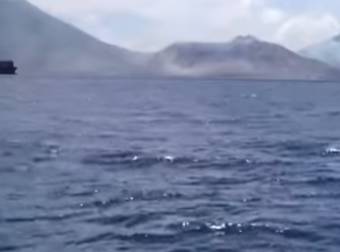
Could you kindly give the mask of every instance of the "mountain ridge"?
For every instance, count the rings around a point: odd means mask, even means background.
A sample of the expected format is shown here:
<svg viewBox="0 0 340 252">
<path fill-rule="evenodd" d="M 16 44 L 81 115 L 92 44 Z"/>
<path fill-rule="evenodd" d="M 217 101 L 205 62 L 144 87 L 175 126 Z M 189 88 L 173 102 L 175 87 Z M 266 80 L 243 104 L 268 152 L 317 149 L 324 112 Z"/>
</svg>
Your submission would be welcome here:
<svg viewBox="0 0 340 252">
<path fill-rule="evenodd" d="M 138 54 L 117 46 L 104 43 L 84 32 L 56 18 L 45 13 L 25 0 L 0 0 L 0 23 L 1 31 L 6 34 L 0 42 L 0 56 L 3 58 L 9 58 L 14 60 L 19 67 L 19 72 L 24 73 L 31 73 L 36 71 L 38 65 L 41 72 L 54 73 L 93 73 L 97 72 L 102 73 L 109 72 L 131 73 L 139 70 L 134 61 L 138 59 Z"/>
<path fill-rule="evenodd" d="M 302 57 L 280 45 L 262 41 L 253 36 L 239 36 L 229 42 L 221 43 L 203 43 L 199 42 L 185 43 L 176 43 L 154 53 L 144 53 L 132 51 L 118 46 L 107 44 L 76 28 L 42 11 L 25 0 L 0 0 L 0 29 L 4 35 L 0 43 L 0 58 L 14 60 L 19 69 L 19 74 L 34 75 L 65 75 L 147 77 L 217 77 L 228 78 L 232 77 L 243 78 L 294 79 L 318 80 L 323 79 L 340 79 L 339 71 L 318 61 Z"/>
<path fill-rule="evenodd" d="M 262 41 L 252 36 L 239 36 L 229 42 L 223 43 L 202 43 L 196 42 L 176 43 L 167 47 L 156 54 L 156 61 L 158 65 L 162 65 L 164 69 L 169 69 L 173 71 L 180 71 L 180 74 L 187 76 L 204 76 L 202 75 L 226 77 L 231 76 L 250 76 L 255 78 L 304 79 L 328 79 L 339 78 L 339 71 L 313 59 L 307 59 L 295 53 L 280 45 Z"/>
</svg>

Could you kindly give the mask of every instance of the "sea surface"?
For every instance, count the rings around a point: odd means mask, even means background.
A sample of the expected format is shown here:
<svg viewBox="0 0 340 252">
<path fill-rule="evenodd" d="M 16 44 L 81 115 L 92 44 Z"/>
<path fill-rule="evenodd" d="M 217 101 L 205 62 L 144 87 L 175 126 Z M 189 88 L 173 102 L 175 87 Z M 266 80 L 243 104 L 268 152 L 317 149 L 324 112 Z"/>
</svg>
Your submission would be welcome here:
<svg viewBox="0 0 340 252">
<path fill-rule="evenodd" d="M 327 83 L 213 80 L 155 80 L 51 78 L 26 78 L 17 77 L 0 77 L 0 251 L 47 252 L 109 251 L 166 252 L 256 252 L 277 251 L 340 252 L 340 83 Z"/>
</svg>

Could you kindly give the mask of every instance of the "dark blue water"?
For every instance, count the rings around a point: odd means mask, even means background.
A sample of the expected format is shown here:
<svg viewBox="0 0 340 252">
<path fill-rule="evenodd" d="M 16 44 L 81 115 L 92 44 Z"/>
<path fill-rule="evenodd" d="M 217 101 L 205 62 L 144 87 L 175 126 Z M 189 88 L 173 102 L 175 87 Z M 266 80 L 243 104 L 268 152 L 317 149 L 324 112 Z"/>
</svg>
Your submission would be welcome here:
<svg viewBox="0 0 340 252">
<path fill-rule="evenodd" d="M 26 79 L 1 77 L 0 85 L 0 251 L 144 251 L 188 252 L 257 251 L 340 251 L 340 85 L 335 83 L 253 82 L 227 81 L 181 81 L 85 79 Z"/>
</svg>

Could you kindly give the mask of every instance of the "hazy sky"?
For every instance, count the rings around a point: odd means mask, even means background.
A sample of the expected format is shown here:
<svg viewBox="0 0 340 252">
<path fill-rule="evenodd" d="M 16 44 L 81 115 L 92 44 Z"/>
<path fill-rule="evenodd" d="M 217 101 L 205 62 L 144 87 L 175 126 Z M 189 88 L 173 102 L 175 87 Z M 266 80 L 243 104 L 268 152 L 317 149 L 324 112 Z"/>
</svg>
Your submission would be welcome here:
<svg viewBox="0 0 340 252">
<path fill-rule="evenodd" d="M 28 0 L 50 13 L 67 21 L 105 41 L 138 50 L 155 50 L 163 47 L 175 41 L 226 41 L 239 34 L 252 34 L 262 39 L 281 43 L 292 49 L 299 49 L 310 44 L 316 43 L 340 33 L 340 0 L 80 0 Z"/>
</svg>

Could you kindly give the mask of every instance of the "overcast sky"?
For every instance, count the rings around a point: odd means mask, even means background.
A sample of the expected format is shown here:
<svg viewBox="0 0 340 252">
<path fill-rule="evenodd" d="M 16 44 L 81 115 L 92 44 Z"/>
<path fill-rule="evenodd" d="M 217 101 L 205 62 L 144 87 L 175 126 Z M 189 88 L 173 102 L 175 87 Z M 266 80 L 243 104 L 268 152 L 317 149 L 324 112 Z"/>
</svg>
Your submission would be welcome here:
<svg viewBox="0 0 340 252">
<path fill-rule="evenodd" d="M 340 0 L 80 0 L 28 0 L 44 10 L 71 23 L 104 41 L 133 49 L 147 51 L 159 49 L 175 41 L 227 41 L 237 35 L 252 34 L 262 39 L 281 43 L 290 48 L 296 50 L 321 41 L 340 33 Z"/>
</svg>

